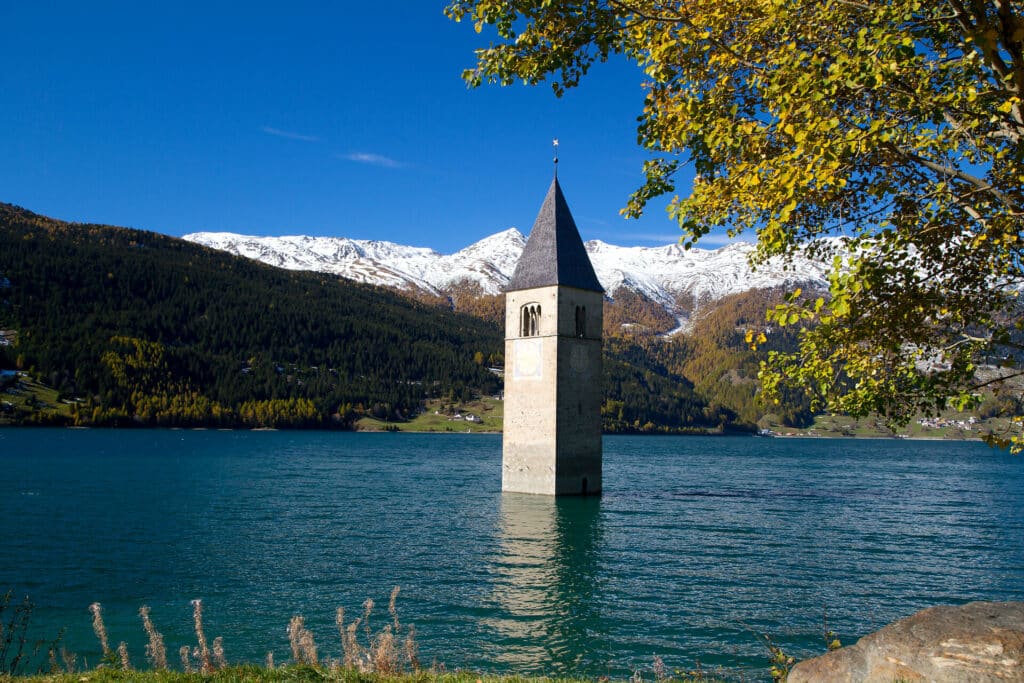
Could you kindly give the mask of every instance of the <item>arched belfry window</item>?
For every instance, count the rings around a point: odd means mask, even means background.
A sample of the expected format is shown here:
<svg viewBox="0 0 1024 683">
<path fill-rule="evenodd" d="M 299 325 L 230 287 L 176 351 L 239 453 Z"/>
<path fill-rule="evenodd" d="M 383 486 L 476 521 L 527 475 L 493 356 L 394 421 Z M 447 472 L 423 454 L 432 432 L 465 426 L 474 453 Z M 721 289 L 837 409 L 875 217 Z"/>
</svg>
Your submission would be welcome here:
<svg viewBox="0 0 1024 683">
<path fill-rule="evenodd" d="M 575 336 L 579 338 L 585 337 L 586 331 L 586 306 L 576 306 L 575 311 Z"/>
<path fill-rule="evenodd" d="M 541 305 L 534 303 L 524 305 L 521 309 L 520 330 L 520 336 L 526 337 L 539 335 L 540 318 L 541 314 Z"/>
</svg>

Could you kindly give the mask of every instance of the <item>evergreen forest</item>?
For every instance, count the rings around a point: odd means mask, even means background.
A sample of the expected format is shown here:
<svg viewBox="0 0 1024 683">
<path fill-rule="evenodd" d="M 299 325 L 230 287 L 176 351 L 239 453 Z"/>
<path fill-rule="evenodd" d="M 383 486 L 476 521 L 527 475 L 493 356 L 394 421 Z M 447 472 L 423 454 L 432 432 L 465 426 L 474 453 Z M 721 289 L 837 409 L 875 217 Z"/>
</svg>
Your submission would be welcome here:
<svg viewBox="0 0 1024 683">
<path fill-rule="evenodd" d="M 87 425 L 239 426 L 258 427 L 347 427 L 363 412 L 401 419 L 417 409 L 425 397 L 499 392 L 501 379 L 475 360 L 498 351 L 502 337 L 496 326 L 479 319 L 414 302 L 389 291 L 318 274 L 286 271 L 151 232 L 53 220 L 10 205 L 0 207 L 0 368 L 17 369 L 56 389 L 61 402 L 71 403 L 70 417 L 42 411 L 16 416 L 18 422 L 53 421 Z"/>
<path fill-rule="evenodd" d="M 3 403 L 5 423 L 113 426 L 182 426 L 330 428 L 348 429 L 363 415 L 401 422 L 420 411 L 428 398 L 460 400 L 501 393 L 501 376 L 487 367 L 501 364 L 503 335 L 495 319 L 456 312 L 435 302 L 419 302 L 388 290 L 315 273 L 286 271 L 174 238 L 141 230 L 59 221 L 0 203 L 0 369 L 17 370 L 56 391 L 56 399 L 66 410 L 26 409 Z M 699 394 L 675 348 L 638 335 L 608 337 L 605 343 L 603 419 L 607 432 L 680 432 L 753 428 L 753 416 Z M 753 400 L 754 386 L 748 382 L 740 392 L 748 403 Z"/>
</svg>

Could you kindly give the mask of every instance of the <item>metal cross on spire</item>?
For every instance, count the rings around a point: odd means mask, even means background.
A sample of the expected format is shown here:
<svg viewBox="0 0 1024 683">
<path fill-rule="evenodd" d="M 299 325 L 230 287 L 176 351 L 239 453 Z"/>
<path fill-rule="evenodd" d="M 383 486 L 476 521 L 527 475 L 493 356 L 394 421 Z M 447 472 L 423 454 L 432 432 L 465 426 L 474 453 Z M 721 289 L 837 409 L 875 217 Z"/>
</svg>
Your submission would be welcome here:
<svg viewBox="0 0 1024 683">
<path fill-rule="evenodd" d="M 554 157 L 554 174 L 557 179 L 558 157 L 558 148 L 559 142 L 557 138 L 553 139 Z"/>
</svg>

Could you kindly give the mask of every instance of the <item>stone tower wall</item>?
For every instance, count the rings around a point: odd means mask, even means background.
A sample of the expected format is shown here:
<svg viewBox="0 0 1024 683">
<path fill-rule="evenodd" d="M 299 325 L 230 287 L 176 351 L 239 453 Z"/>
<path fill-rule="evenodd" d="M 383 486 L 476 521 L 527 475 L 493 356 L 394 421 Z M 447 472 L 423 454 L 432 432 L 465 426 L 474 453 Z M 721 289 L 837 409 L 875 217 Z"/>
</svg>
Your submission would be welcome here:
<svg viewBox="0 0 1024 683">
<path fill-rule="evenodd" d="M 505 403 L 502 490 L 551 495 L 597 493 L 601 488 L 601 341 L 603 297 L 600 293 L 560 286 L 552 286 L 506 293 Z M 537 333 L 523 336 L 523 306 L 540 306 L 536 327 L 526 331 Z M 578 311 L 585 308 L 585 319 L 581 320 Z"/>
<path fill-rule="evenodd" d="M 601 293 L 562 287 L 559 298 L 559 313 L 560 329 L 557 368 L 557 438 L 556 493 L 574 495 L 600 492 L 602 467 L 601 417 L 600 410 L 603 398 L 601 338 L 603 319 L 603 297 Z M 576 314 L 577 306 L 586 311 L 581 331 L 582 336 L 577 335 Z"/>
</svg>

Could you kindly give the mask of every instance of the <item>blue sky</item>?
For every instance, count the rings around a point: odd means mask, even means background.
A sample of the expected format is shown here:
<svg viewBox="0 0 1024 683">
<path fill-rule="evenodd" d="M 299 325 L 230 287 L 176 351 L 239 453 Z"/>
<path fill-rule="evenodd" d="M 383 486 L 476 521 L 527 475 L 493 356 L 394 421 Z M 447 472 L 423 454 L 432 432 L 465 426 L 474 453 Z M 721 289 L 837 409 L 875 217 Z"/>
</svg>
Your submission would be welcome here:
<svg viewBox="0 0 1024 683">
<path fill-rule="evenodd" d="M 0 200 L 57 218 L 136 227 L 173 235 L 205 230 L 267 235 L 306 234 L 387 240 L 452 252 L 510 225 L 528 232 L 552 177 L 552 137 L 560 140 L 559 177 L 583 237 L 625 245 L 667 244 L 679 236 L 659 202 L 640 221 L 626 221 L 617 213 L 642 180 L 641 165 L 646 156 L 636 143 L 636 120 L 644 99 L 637 68 L 623 63 L 598 65 L 579 88 L 557 99 L 548 86 L 468 89 L 459 76 L 489 39 L 443 17 L 444 0 L 411 0 L 391 2 L 194 3 L 52 2 L 3 2 L 0 18 Z"/>
</svg>

